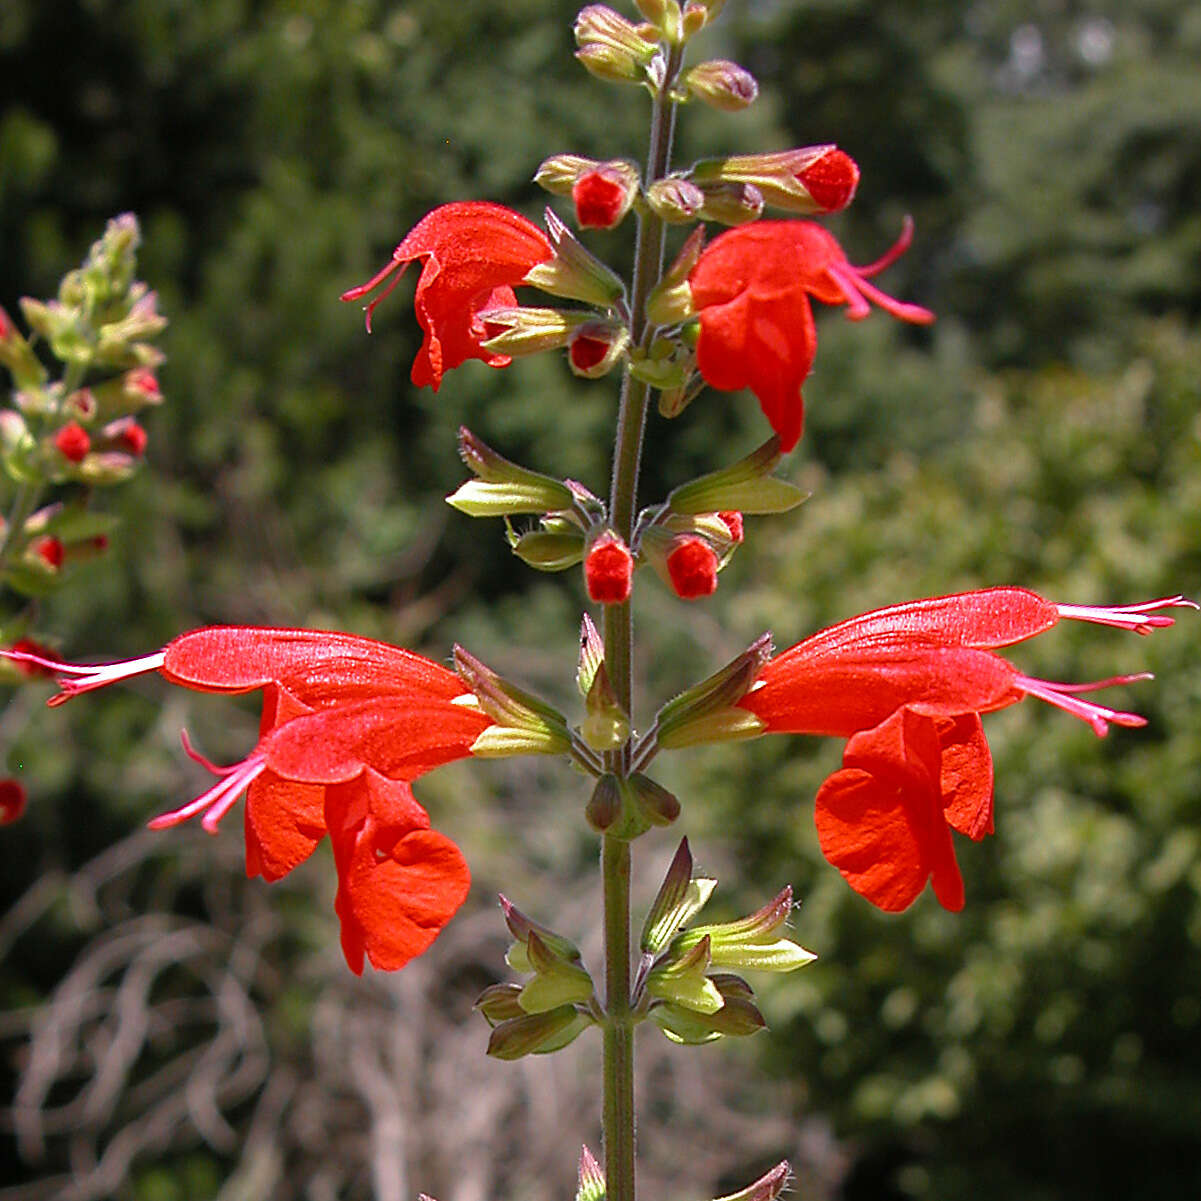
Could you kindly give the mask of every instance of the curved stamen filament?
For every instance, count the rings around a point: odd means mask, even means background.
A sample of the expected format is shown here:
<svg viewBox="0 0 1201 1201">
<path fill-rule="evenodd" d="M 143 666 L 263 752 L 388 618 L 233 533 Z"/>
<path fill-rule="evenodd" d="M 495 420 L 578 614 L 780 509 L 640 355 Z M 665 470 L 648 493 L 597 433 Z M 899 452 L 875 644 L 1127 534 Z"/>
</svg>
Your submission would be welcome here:
<svg viewBox="0 0 1201 1201">
<path fill-rule="evenodd" d="M 901 233 L 894 245 L 879 258 L 871 263 L 861 267 L 853 267 L 855 274 L 861 278 L 873 276 L 888 268 L 904 254 L 911 244 L 914 232 L 914 222 L 912 217 L 907 214 L 904 219 Z"/>
<path fill-rule="evenodd" d="M 1153 629 L 1173 626 L 1175 618 L 1165 615 L 1157 614 L 1153 611 L 1163 608 L 1183 607 L 1197 609 L 1201 606 L 1182 595 L 1177 595 L 1133 605 L 1125 605 L 1108 607 L 1059 604 L 1055 606 L 1061 617 L 1085 621 L 1133 631 L 1141 635 L 1149 635 Z"/>
<path fill-rule="evenodd" d="M 60 692 L 48 700 L 48 705 L 54 707 L 62 704 L 76 695 L 162 668 L 165 653 L 161 652 L 131 660 L 108 664 L 78 665 L 50 659 L 23 651 L 5 650 L 0 655 L 18 662 L 27 662 L 54 673 Z"/>
<path fill-rule="evenodd" d="M 185 752 L 194 760 L 223 777 L 211 788 L 180 808 L 160 815 L 148 822 L 148 827 L 155 830 L 173 827 L 203 812 L 202 826 L 208 833 L 215 833 L 220 821 L 246 789 L 266 769 L 266 759 L 262 753 L 255 753 L 239 763 L 226 767 L 216 766 L 193 750 L 185 734 L 184 739 Z"/>
<path fill-rule="evenodd" d="M 1099 737 L 1106 737 L 1110 723 L 1130 728 L 1146 726 L 1146 719 L 1135 713 L 1115 710 L 1094 702 L 1077 699 L 1078 694 L 1106 687 L 1126 684 L 1152 678 L 1149 672 L 1084 683 L 1069 684 L 1046 681 L 1018 675 L 1014 682 L 1026 694 L 1037 697 L 1087 722 Z"/>
</svg>

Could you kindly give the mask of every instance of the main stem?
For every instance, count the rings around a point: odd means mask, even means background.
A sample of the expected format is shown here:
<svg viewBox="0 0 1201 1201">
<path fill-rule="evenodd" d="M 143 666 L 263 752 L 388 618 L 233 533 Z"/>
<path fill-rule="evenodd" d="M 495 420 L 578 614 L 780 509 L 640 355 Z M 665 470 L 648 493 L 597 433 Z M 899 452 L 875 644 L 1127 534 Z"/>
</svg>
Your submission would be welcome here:
<svg viewBox="0 0 1201 1201">
<path fill-rule="evenodd" d="M 606 1018 L 603 1039 L 603 1115 L 606 1201 L 635 1201 L 634 1023 L 631 1006 L 630 903 L 630 843 L 604 835 L 602 849 L 602 872 L 604 904 Z M 650 390 L 648 385 L 633 378 L 627 369 L 622 385 L 616 435 L 609 513 L 610 525 L 628 545 L 632 541 L 638 479 Z M 639 218 L 630 308 L 632 344 L 642 347 L 650 334 L 645 312 L 648 294 L 662 276 L 665 233 L 663 220 L 649 210 Z M 630 602 L 604 607 L 605 666 L 617 697 L 628 714 L 633 712 L 631 656 L 634 639 Z M 668 59 L 665 81 L 655 97 L 645 181 L 648 185 L 668 173 L 676 105 L 667 98 L 680 66 L 681 54 L 676 49 Z M 628 747 L 606 755 L 606 767 L 622 777 L 629 771 Z"/>
</svg>

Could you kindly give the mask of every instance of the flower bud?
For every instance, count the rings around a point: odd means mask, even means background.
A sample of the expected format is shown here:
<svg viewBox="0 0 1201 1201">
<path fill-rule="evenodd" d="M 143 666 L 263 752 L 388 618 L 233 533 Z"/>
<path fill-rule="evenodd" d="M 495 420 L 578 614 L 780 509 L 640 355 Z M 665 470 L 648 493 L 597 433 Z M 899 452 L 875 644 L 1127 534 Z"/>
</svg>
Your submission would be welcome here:
<svg viewBox="0 0 1201 1201">
<path fill-rule="evenodd" d="M 657 43 L 647 36 L 646 28 L 636 26 L 618 13 L 604 5 L 594 4 L 586 6 L 577 16 L 573 31 L 578 45 L 583 49 L 589 46 L 606 46 L 621 51 L 640 66 L 646 66 L 658 51 Z"/>
<path fill-rule="evenodd" d="M 497 723 L 484 731 L 472 745 L 472 755 L 498 757 L 519 754 L 563 753 L 571 746 L 564 717 L 550 706 L 496 674 L 457 644 L 453 652 L 455 670 L 476 698 L 480 709 Z"/>
<path fill-rule="evenodd" d="M 529 1054 L 546 1054 L 560 1049 L 571 1042 L 591 1024 L 591 1019 L 570 1004 L 552 1010 L 502 1022 L 492 1030 L 487 1049 L 487 1055 L 504 1060 L 515 1060 Z"/>
<path fill-rule="evenodd" d="M 646 988 L 649 995 L 699 1013 L 710 1014 L 717 1012 L 724 1003 L 719 990 L 706 974 L 710 964 L 709 940 L 703 936 L 690 946 L 658 962 L 647 975 Z"/>
<path fill-rule="evenodd" d="M 575 1201 L 604 1201 L 606 1190 L 605 1178 L 601 1166 L 586 1146 L 582 1147 L 579 1163 L 577 1189 Z"/>
<path fill-rule="evenodd" d="M 789 1163 L 785 1159 L 753 1183 L 737 1193 L 716 1199 L 716 1201 L 775 1201 L 787 1188 L 790 1180 L 791 1170 Z"/>
<path fill-rule="evenodd" d="M 859 179 L 859 169 L 850 157 L 832 144 L 767 154 L 740 155 L 700 162 L 694 168 L 690 177 L 700 186 L 719 183 L 740 183 L 752 185 L 759 190 L 765 203 L 795 213 L 804 215 L 837 211 L 849 204 L 854 195 Z"/>
<path fill-rule="evenodd" d="M 148 444 L 148 436 L 144 428 L 132 417 L 128 416 L 105 425 L 100 432 L 105 443 L 136 458 L 142 457 Z"/>
<path fill-rule="evenodd" d="M 114 450 L 89 453 L 76 469 L 77 478 L 82 482 L 96 486 L 111 486 L 125 481 L 134 473 L 138 465 L 135 459 L 126 453 Z"/>
<path fill-rule="evenodd" d="M 578 225 L 582 228 L 610 229 L 619 224 L 629 210 L 638 193 L 639 181 L 637 169 L 628 162 L 617 160 L 599 164 L 576 178 L 571 190 Z"/>
<path fill-rule="evenodd" d="M 473 1007 L 483 1015 L 490 1025 L 495 1026 L 501 1022 L 526 1016 L 526 1012 L 517 1000 L 524 986 L 513 981 L 491 985 L 484 989 L 476 1000 Z"/>
<path fill-rule="evenodd" d="M 563 222 L 548 207 L 545 217 L 549 237 L 555 252 L 551 258 L 533 267 L 526 275 L 523 282 L 554 295 L 577 300 L 606 309 L 612 309 L 625 295 L 624 284 L 614 272 L 589 252 L 574 236 Z"/>
<path fill-rule="evenodd" d="M 585 174 L 594 170 L 601 166 L 600 161 L 573 154 L 563 153 L 548 157 L 540 165 L 534 176 L 534 182 L 547 191 L 556 195 L 571 195 L 576 182 Z"/>
<path fill-rule="evenodd" d="M 705 201 L 705 194 L 697 185 L 682 177 L 670 176 L 653 182 L 646 191 L 646 202 L 659 217 L 668 223 L 677 224 L 690 223 L 700 217 Z"/>
<path fill-rule="evenodd" d="M 679 598 L 687 600 L 699 599 L 712 594 L 717 588 L 718 557 L 706 541 L 696 537 L 684 535 L 678 538 L 666 558 L 667 572 L 673 589 Z"/>
<path fill-rule="evenodd" d="M 518 998 L 521 1008 L 527 1013 L 540 1013 L 555 1009 L 562 1005 L 587 1002 L 593 996 L 594 986 L 589 973 L 577 963 L 556 955 L 541 939 L 536 932 L 531 932 L 526 943 L 526 954 L 535 974 L 532 980 L 525 984 Z"/>
<path fill-rule="evenodd" d="M 694 364 L 694 355 L 683 347 L 671 336 L 655 338 L 647 349 L 635 347 L 629 353 L 629 371 L 633 377 L 658 389 L 680 388 L 689 380 Z"/>
<path fill-rule="evenodd" d="M 692 877 L 693 862 L 686 837 L 681 843 L 646 918 L 641 935 L 640 946 L 644 953 L 657 954 L 698 914 L 707 902 L 717 882 L 713 879 Z"/>
<path fill-rule="evenodd" d="M 466 466 L 475 473 L 477 479 L 468 481 L 447 498 L 447 503 L 472 516 L 503 516 L 525 513 L 540 514 L 570 509 L 574 502 L 574 493 L 564 482 L 521 467 L 505 458 L 477 438 L 463 426 L 459 432 L 459 453 Z"/>
<path fill-rule="evenodd" d="M 75 421 L 71 421 L 59 429 L 53 437 L 54 446 L 65 459 L 72 463 L 79 464 L 91 450 L 91 439 L 85 430 Z"/>
<path fill-rule="evenodd" d="M 763 192 L 753 184 L 736 181 L 722 181 L 700 185 L 704 200 L 700 215 L 702 219 L 715 221 L 730 226 L 737 226 L 756 220 L 761 216 L 764 205 Z"/>
<path fill-rule="evenodd" d="M 577 60 L 594 76 L 607 82 L 630 83 L 642 83 L 643 73 L 636 59 L 621 49 L 600 43 L 590 43 L 582 46 L 574 53 Z"/>
<path fill-rule="evenodd" d="M 698 64 L 683 74 L 681 84 L 688 94 L 719 110 L 732 112 L 744 109 L 754 102 L 758 94 L 758 84 L 754 77 L 740 65 L 726 60 L 712 60 Z"/>
<path fill-rule="evenodd" d="M 726 0 L 687 0 L 684 10 L 684 18 L 687 29 L 695 24 L 698 29 L 714 21 L 724 6 Z"/>
<path fill-rule="evenodd" d="M 599 833 L 606 834 L 616 826 L 622 814 L 623 798 L 618 777 L 611 773 L 606 773 L 598 779 L 585 809 L 585 817 L 589 825 Z"/>
<path fill-rule="evenodd" d="M 600 604 L 622 604 L 628 600 L 631 593 L 634 559 L 624 541 L 611 530 L 605 530 L 592 544 L 585 559 L 585 580 L 590 599 Z"/>
<path fill-rule="evenodd" d="M 10 777 L 0 780 L 0 826 L 10 825 L 18 820 L 25 811 L 27 799 L 24 787 L 16 780 Z"/>
<path fill-rule="evenodd" d="M 774 435 L 752 453 L 730 466 L 698 478 L 674 489 L 668 496 L 667 508 L 675 514 L 695 514 L 733 510 L 754 514 L 767 514 L 785 512 L 806 500 L 809 496 L 793 485 L 770 475 L 782 457 L 779 448 L 779 439 Z"/>
<path fill-rule="evenodd" d="M 586 716 L 580 727 L 580 733 L 587 745 L 597 751 L 604 752 L 615 751 L 625 744 L 630 737 L 630 725 L 628 715 L 620 705 L 602 661 L 593 675 L 592 681 L 585 698 Z"/>
<path fill-rule="evenodd" d="M 629 343 L 629 335 L 626 327 L 615 322 L 594 321 L 581 326 L 572 337 L 568 349 L 568 361 L 573 374 L 581 378 L 596 379 L 608 374 L 622 358 Z"/>
<path fill-rule="evenodd" d="M 17 389 L 38 389 L 46 380 L 47 373 L 28 342 L 13 323 L 7 312 L 0 306 L 0 364 L 9 369 Z"/>
<path fill-rule="evenodd" d="M 549 572 L 566 570 L 579 564 L 584 559 L 585 537 L 580 531 L 534 530 L 521 534 L 509 529 L 508 534 L 510 545 L 515 555 L 534 569 Z"/>
<path fill-rule="evenodd" d="M 47 568 L 56 573 L 63 565 L 65 557 L 65 547 L 61 540 L 54 536 L 45 536 L 36 539 L 31 543 L 26 554 L 26 558 L 42 565 L 43 570 Z"/>
<path fill-rule="evenodd" d="M 724 1004 L 713 1014 L 704 1014 L 670 1002 L 663 1002 L 652 1007 L 650 1017 L 670 1040 L 688 1045 L 698 1045 L 714 1041 L 724 1036 L 749 1036 L 764 1028 L 766 1023 L 754 1000 L 754 994 L 747 983 L 734 975 L 726 973 L 714 973 L 709 977 L 721 996 Z"/>
</svg>

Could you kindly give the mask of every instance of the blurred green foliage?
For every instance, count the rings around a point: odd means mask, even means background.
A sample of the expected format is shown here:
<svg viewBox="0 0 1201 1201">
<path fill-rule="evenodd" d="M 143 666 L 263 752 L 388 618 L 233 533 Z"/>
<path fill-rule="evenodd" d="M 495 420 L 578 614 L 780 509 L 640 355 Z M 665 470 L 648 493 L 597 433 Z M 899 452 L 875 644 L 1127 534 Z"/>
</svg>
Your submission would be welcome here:
<svg viewBox="0 0 1201 1201">
<path fill-rule="evenodd" d="M 435 394 L 413 392 L 407 374 L 419 337 L 401 286 L 369 337 L 338 293 L 372 273 L 420 214 L 447 199 L 482 197 L 539 213 L 530 175 L 547 153 L 630 155 L 644 142 L 645 104 L 588 78 L 570 58 L 573 5 L 557 0 L 446 4 L 441 0 L 7 0 L 0 8 L 0 300 L 46 295 L 112 214 L 132 208 L 144 223 L 141 269 L 171 320 L 146 472 L 122 491 L 123 539 L 41 613 L 70 656 L 116 658 L 153 649 L 180 630 L 208 620 L 339 626 L 445 655 L 453 639 L 564 702 L 583 592 L 577 577 L 530 578 L 493 529 L 449 512 L 441 498 L 463 478 L 452 447 L 460 422 L 521 463 L 605 488 L 614 389 L 577 383 L 553 357 L 496 372 L 468 363 Z M 647 578 L 638 594 L 648 696 L 664 696 L 770 627 L 781 645 L 876 604 L 992 583 L 1021 582 L 1059 600 L 1104 603 L 1196 590 L 1201 573 L 1201 218 L 1201 19 L 1188 0 L 962 3 L 905 0 L 732 1 L 704 51 L 745 61 L 765 90 L 748 114 L 685 113 L 678 156 L 837 140 L 865 169 L 858 203 L 834 223 L 854 262 L 874 259 L 913 211 L 917 243 L 884 281 L 891 292 L 940 312 L 932 332 L 821 314 L 821 352 L 807 389 L 807 431 L 788 471 L 815 495 L 793 518 L 757 521 L 713 602 L 683 610 Z M 791 738 L 662 758 L 655 770 L 681 794 L 693 848 L 739 865 L 719 894 L 732 914 L 791 880 L 804 900 L 795 934 L 821 961 L 766 992 L 766 1063 L 798 1079 L 856 1153 L 844 1196 L 1055 1200 L 1184 1197 L 1201 1191 L 1201 735 L 1196 633 L 1188 617 L 1154 639 L 1063 627 L 1014 655 L 1031 673 L 1076 680 L 1147 668 L 1158 675 L 1121 702 L 1149 716 L 1149 729 L 1097 742 L 1087 728 L 1032 702 L 988 720 L 998 777 L 997 836 L 959 849 L 969 896 L 963 915 L 944 914 L 928 896 L 899 918 L 870 910 L 820 858 L 808 808 L 839 748 Z M 152 685 L 43 713 L 27 689 L 4 712 L 6 770 L 21 771 L 33 798 L 26 819 L 0 834 L 0 903 L 95 856 L 184 789 L 174 739 L 186 707 Z M 567 773 L 485 771 L 463 796 L 459 770 L 431 779 L 423 796 L 449 814 L 482 881 L 524 862 L 570 879 L 593 852 L 585 835 L 512 834 L 533 810 L 566 822 Z M 713 463 L 715 445 L 743 454 L 764 432 L 754 399 L 711 393 L 649 434 L 646 500 Z M 7 953 L 0 989 L 5 1006 L 33 1004 L 51 989 L 86 935 L 62 904 Z M 147 1168 L 138 1197 L 212 1196 L 213 1160 L 194 1154 Z M 255 716 L 198 704 L 186 709 L 213 754 L 243 754 Z M 281 888 L 296 950 L 330 931 L 328 871 L 315 900 Z M 621 267 L 630 247 L 617 232 L 589 242 Z M 277 1053 L 302 1055 L 295 1011 Z M 0 1171 L 33 1179 L 6 1149 Z M 9 1096 L 16 1052 L 0 1073 Z"/>
</svg>

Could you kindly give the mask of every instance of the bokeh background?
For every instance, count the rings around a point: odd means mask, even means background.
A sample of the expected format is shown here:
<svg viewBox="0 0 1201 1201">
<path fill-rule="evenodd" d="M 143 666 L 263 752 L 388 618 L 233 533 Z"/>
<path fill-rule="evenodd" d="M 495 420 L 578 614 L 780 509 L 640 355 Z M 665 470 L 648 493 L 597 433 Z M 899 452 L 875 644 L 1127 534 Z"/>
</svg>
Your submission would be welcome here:
<svg viewBox="0 0 1201 1201">
<path fill-rule="evenodd" d="M 49 295 L 114 213 L 136 210 L 145 228 L 142 268 L 171 320 L 145 472 L 104 499 L 125 521 L 112 550 L 43 607 L 39 624 L 71 658 L 132 657 L 202 622 L 337 626 L 445 656 L 454 641 L 566 704 L 583 592 L 579 578 L 535 576 L 509 555 L 498 526 L 455 515 L 441 499 L 461 481 L 453 435 L 462 422 L 513 459 L 604 488 L 615 388 L 575 382 L 554 355 L 495 372 L 473 362 L 422 394 L 407 379 L 419 336 L 402 285 L 369 337 L 338 293 L 368 276 L 425 210 L 452 198 L 487 198 L 540 214 L 532 170 L 551 151 L 629 156 L 645 142 L 646 98 L 593 81 L 571 59 L 574 4 L 551 0 L 5 0 L 0 6 L 0 300 Z M 685 112 L 677 158 L 836 140 L 864 168 L 854 209 L 831 222 L 855 262 L 877 257 L 912 212 L 918 238 L 883 285 L 940 313 L 931 331 L 823 313 L 805 437 L 784 471 L 814 497 L 792 516 L 758 521 L 712 601 L 684 608 L 648 578 L 638 589 L 644 697 L 664 696 L 770 627 L 781 645 L 875 604 L 994 583 L 1021 582 L 1059 600 L 1104 603 L 1201 590 L 1201 10 L 1189 0 L 731 0 L 702 51 L 744 62 L 764 87 L 749 113 Z M 505 973 L 495 890 L 588 942 L 598 909 L 580 779 L 552 764 L 456 765 L 423 781 L 418 794 L 474 865 L 472 898 L 432 952 L 397 976 L 350 977 L 337 950 L 332 861 L 322 852 L 279 886 L 243 880 L 236 817 L 215 840 L 194 829 L 149 835 L 143 821 L 203 784 L 176 741 L 182 724 L 215 759 L 241 757 L 255 736 L 254 707 L 171 693 L 155 679 L 46 713 L 38 686 L 14 694 L 0 718 L 3 754 L 32 794 L 27 817 L 0 834 L 0 1198 L 144 1201 L 566 1198 L 581 1140 L 597 1145 L 598 1040 L 586 1035 L 567 1055 L 514 1065 L 486 1060 L 474 994 Z M 1144 641 L 1109 630 L 1062 628 L 1013 654 L 1030 673 L 1071 680 L 1149 669 L 1158 679 L 1121 696 L 1150 726 L 1101 741 L 1067 716 L 1031 702 L 987 720 L 997 768 L 997 836 L 959 849 L 969 901 L 953 916 L 927 895 L 900 917 L 872 910 L 819 857 L 811 798 L 841 747 L 788 738 L 664 757 L 656 767 L 685 803 L 677 831 L 655 832 L 635 848 L 644 901 L 683 831 L 702 866 L 722 878 L 715 909 L 733 917 L 791 882 L 802 899 L 794 934 L 820 961 L 761 991 L 771 1030 L 746 1043 L 680 1051 L 644 1031 L 641 1144 L 645 1196 L 693 1199 L 736 1188 L 781 1156 L 793 1158 L 803 1201 L 1173 1199 L 1201 1194 L 1201 680 L 1195 622 Z M 758 443 L 765 427 L 752 397 L 707 393 L 674 423 L 653 420 L 645 498 Z M 589 242 L 624 270 L 630 246 L 620 231 Z"/>
</svg>

